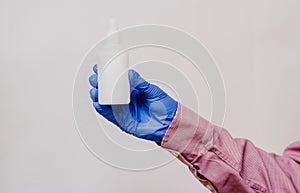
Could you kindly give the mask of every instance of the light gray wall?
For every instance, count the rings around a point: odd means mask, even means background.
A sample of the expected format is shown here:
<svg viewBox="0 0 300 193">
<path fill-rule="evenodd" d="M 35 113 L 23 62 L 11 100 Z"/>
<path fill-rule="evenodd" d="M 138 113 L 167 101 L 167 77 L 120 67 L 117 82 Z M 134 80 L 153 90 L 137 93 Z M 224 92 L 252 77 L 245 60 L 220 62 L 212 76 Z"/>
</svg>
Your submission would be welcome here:
<svg viewBox="0 0 300 193">
<path fill-rule="evenodd" d="M 91 46 L 105 35 L 105 27 L 108 19 L 113 16 L 119 19 L 121 27 L 149 23 L 164 24 L 180 28 L 190 33 L 202 41 L 212 53 L 219 65 L 225 81 L 227 97 L 227 109 L 225 125 L 233 136 L 249 138 L 258 146 L 269 151 L 280 153 L 291 141 L 299 139 L 298 117 L 300 110 L 299 98 L 300 94 L 299 80 L 300 64 L 300 31 L 299 24 L 300 20 L 299 1 L 295 0 L 281 1 L 274 0 L 262 1 L 231 0 L 227 2 L 190 0 L 189 1 L 169 0 L 161 1 L 157 0 L 147 1 L 131 0 L 127 1 L 115 0 L 108 1 L 58 0 L 46 1 L 30 0 L 26 1 L 16 0 L 1 0 L 0 5 L 0 86 L 1 90 L 0 127 L 0 192 L 21 193 L 61 193 L 132 192 L 146 193 L 155 192 L 208 192 L 193 177 L 185 166 L 178 161 L 156 170 L 144 172 L 127 172 L 107 166 L 91 155 L 81 141 L 75 127 L 72 110 L 72 88 L 77 68 L 84 55 Z"/>
</svg>

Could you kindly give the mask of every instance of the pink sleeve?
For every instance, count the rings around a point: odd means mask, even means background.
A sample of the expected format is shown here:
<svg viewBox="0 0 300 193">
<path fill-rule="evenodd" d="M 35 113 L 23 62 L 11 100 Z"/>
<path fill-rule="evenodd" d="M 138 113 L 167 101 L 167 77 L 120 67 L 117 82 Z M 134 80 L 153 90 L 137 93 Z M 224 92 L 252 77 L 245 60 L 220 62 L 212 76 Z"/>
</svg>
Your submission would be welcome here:
<svg viewBox="0 0 300 193">
<path fill-rule="evenodd" d="M 233 139 L 225 129 L 213 125 L 209 122 L 184 106 L 179 104 L 175 117 L 167 131 L 165 136 L 161 144 L 163 147 L 178 153 L 178 159 L 187 165 L 196 178 L 203 184 L 213 192 L 232 193 L 251 192 L 300 193 L 300 167 L 299 163 L 300 157 L 300 142 L 295 143 L 285 150 L 284 156 L 268 153 L 256 147 L 249 140 L 243 139 Z"/>
</svg>

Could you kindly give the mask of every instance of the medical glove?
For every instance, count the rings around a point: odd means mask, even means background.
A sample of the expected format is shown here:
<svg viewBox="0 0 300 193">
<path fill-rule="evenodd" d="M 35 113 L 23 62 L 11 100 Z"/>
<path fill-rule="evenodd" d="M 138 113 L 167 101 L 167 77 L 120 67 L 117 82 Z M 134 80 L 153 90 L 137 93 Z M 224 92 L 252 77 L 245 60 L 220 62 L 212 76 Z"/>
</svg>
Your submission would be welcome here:
<svg viewBox="0 0 300 193">
<path fill-rule="evenodd" d="M 130 104 L 110 105 L 102 105 L 98 103 L 98 89 L 97 66 L 96 64 L 93 69 L 95 73 L 88 79 L 93 88 L 90 91 L 90 96 L 93 102 L 93 105 L 96 111 L 105 118 L 117 126 L 123 131 L 136 137 L 161 143 L 162 140 L 176 113 L 178 105 L 178 102 L 173 99 L 159 87 L 144 80 L 135 70 L 128 70 L 128 77 L 130 85 Z"/>
</svg>

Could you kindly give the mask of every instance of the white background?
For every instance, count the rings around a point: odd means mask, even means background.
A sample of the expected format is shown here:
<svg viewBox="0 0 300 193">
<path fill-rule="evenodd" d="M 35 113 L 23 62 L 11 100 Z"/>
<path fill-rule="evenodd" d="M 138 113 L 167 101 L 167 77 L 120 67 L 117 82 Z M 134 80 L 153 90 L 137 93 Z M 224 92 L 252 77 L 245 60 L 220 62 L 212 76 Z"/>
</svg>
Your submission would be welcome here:
<svg viewBox="0 0 300 193">
<path fill-rule="evenodd" d="M 106 34 L 105 26 L 110 17 L 116 17 L 120 22 L 121 27 L 148 23 L 163 24 L 177 27 L 195 36 L 204 43 L 215 57 L 225 81 L 227 97 L 227 109 L 225 125 L 234 137 L 241 137 L 250 139 L 258 146 L 268 151 L 279 153 L 291 142 L 299 139 L 300 133 L 298 122 L 300 111 L 300 89 L 298 85 L 300 81 L 300 26 L 300 2 L 296 0 L 278 1 L 279 0 L 257 1 L 234 0 L 226 1 L 198 1 L 161 0 L 143 1 L 138 0 L 120 1 L 113 0 L 109 1 L 57 0 L 48 1 L 28 0 L 1 0 L 0 5 L 0 85 L 1 91 L 0 118 L 0 193 L 61 193 L 68 192 L 73 193 L 120 192 L 124 193 L 179 192 L 208 192 L 192 175 L 184 165 L 178 161 L 156 170 L 145 172 L 131 172 L 119 170 L 105 165 L 93 156 L 82 143 L 75 127 L 72 110 L 72 87 L 78 66 L 88 49 Z"/>
</svg>

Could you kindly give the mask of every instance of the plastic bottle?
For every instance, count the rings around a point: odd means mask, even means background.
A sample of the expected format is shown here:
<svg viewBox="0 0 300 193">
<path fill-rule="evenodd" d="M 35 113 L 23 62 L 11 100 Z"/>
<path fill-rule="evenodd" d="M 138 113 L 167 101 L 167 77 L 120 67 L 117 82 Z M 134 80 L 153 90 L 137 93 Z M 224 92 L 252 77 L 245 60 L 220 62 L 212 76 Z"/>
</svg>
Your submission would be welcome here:
<svg viewBox="0 0 300 193">
<path fill-rule="evenodd" d="M 101 59 L 111 58 L 116 52 L 121 50 L 120 37 L 116 36 L 112 36 L 115 38 L 110 38 L 106 43 L 103 50 L 99 53 L 100 59 L 100 64 L 98 64 L 98 90 L 99 88 L 98 96 L 98 100 L 100 104 L 128 104 L 130 101 L 130 90 L 128 78 L 128 71 L 129 67 L 128 54 L 124 53 L 113 59 L 111 63 L 105 64 L 101 63 Z M 117 23 L 115 19 L 110 19 L 109 24 L 109 35 L 117 31 L 118 29 Z"/>
</svg>

